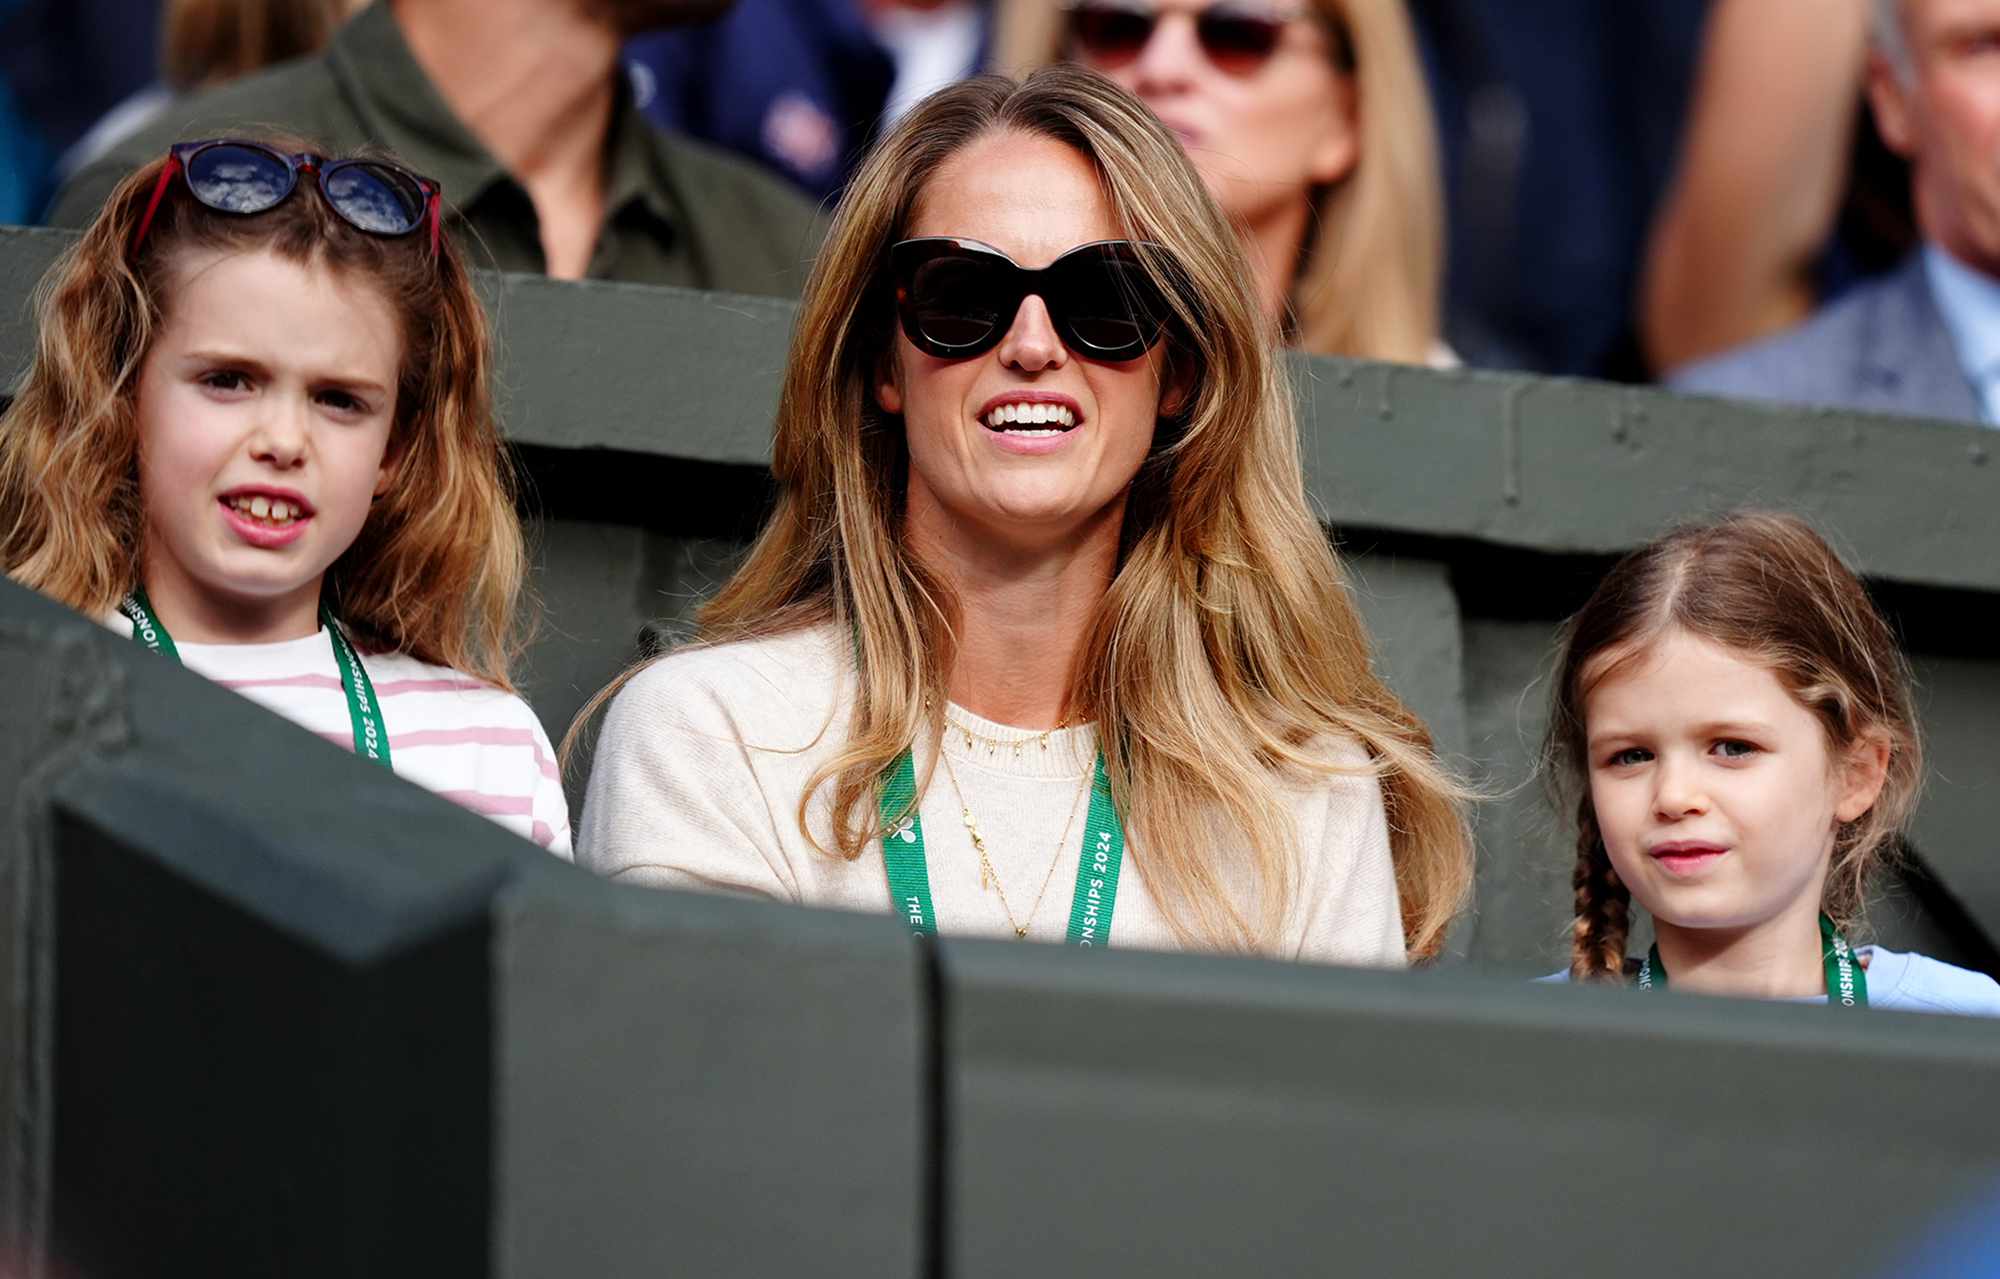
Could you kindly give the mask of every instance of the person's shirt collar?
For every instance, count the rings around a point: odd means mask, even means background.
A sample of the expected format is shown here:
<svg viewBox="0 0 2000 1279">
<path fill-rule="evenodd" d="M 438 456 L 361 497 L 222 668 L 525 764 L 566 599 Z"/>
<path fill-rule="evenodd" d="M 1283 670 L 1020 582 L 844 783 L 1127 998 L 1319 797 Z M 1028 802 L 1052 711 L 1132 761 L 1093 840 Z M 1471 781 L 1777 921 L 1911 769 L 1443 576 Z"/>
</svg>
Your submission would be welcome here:
<svg viewBox="0 0 2000 1279">
<path fill-rule="evenodd" d="M 1933 243 L 1926 243 L 1922 251 L 1927 280 L 1957 355 L 1959 364 L 1980 397 L 1988 423 L 1996 420 L 1995 409 L 2000 406 L 2000 281 L 1963 263 Z"/>
<path fill-rule="evenodd" d="M 670 230 L 681 220 L 681 210 L 676 207 L 671 193 L 676 189 L 665 133 L 644 116 L 637 104 L 637 94 L 628 74 L 621 66 L 616 102 L 613 108 L 605 204 L 607 219 L 617 217 L 627 206 L 637 203 Z"/>
</svg>

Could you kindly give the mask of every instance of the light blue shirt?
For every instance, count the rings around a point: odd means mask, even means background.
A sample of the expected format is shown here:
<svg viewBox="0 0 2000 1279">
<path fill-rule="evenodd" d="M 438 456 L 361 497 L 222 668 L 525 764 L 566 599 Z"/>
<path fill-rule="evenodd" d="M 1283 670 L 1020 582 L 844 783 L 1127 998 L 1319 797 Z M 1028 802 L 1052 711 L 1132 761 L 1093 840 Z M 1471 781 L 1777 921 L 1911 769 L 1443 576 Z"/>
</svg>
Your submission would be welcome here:
<svg viewBox="0 0 2000 1279">
<path fill-rule="evenodd" d="M 1912 953 L 1891 952 L 1874 946 L 1855 947 L 1856 953 L 1865 957 L 1870 1008 L 1983 1016 L 2000 1016 L 2000 984 L 1987 975 Z M 1545 982 L 1567 982 L 1570 976 L 1566 970 L 1537 980 Z M 1785 1002 L 1826 1003 L 1824 994 Z"/>
<path fill-rule="evenodd" d="M 1983 422 L 1989 426 L 2000 425 L 2000 281 L 1962 263 L 1934 244 L 1925 243 L 1922 252 L 1926 277 L 1939 311 L 1952 340 L 1957 360 L 1981 405 Z"/>
</svg>

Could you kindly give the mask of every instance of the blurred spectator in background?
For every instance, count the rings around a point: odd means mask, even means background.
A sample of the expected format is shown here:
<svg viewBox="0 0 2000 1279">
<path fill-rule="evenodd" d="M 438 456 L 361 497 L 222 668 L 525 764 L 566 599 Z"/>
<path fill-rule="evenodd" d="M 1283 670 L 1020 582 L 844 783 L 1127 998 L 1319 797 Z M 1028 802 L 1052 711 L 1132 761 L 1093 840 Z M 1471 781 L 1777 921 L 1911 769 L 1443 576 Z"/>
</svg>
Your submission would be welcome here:
<svg viewBox="0 0 2000 1279">
<path fill-rule="evenodd" d="M 325 46 L 336 29 L 368 0 L 166 0 L 162 25 L 160 80 L 131 96 L 107 113 L 63 156 L 58 169 L 66 178 L 159 115 L 176 96 L 212 88 L 270 66 L 317 52 Z"/>
<path fill-rule="evenodd" d="M 796 193 L 744 161 L 654 129 L 637 110 L 620 63 L 621 41 L 644 30 L 716 12 L 708 0 L 385 0 L 368 6 L 335 34 L 326 51 L 182 101 L 79 173 L 58 193 L 51 220 L 74 227 L 87 222 L 122 175 L 164 153 L 170 142 L 255 126 L 303 133 L 342 153 L 371 143 L 389 146 L 415 170 L 444 184 L 448 230 L 464 236 L 473 261 L 501 269 L 776 294 L 797 292 L 818 234 L 814 212 Z"/>
<path fill-rule="evenodd" d="M 710 24 L 642 35 L 627 45 L 645 112 L 652 121 L 759 159 L 823 200 L 836 195 L 874 136 L 924 95 L 984 68 L 989 41 L 988 0 L 739 0 L 730 11 Z"/>
<path fill-rule="evenodd" d="M 160 25 L 159 0 L 0 0 L 0 223 L 30 223 L 40 215 L 56 182 L 56 162 L 104 113 L 155 79 Z"/>
<path fill-rule="evenodd" d="M 1910 162 L 1914 207 L 1924 246 L 1893 273 L 1853 289 L 1839 301 L 1792 331 L 1693 366 L 1671 380 L 1678 388 L 1921 416 L 2000 422 L 2000 0 L 1871 0 L 1872 39 L 1867 66 L 1868 93 L 1883 140 Z"/>
<path fill-rule="evenodd" d="M 343 22 L 364 6 L 369 0 L 166 0 L 162 48 L 163 80 L 178 92 L 191 92 L 223 83 L 269 66 L 320 51 Z"/>
<path fill-rule="evenodd" d="M 1267 314 L 1282 321 L 1289 341 L 1308 351 L 1413 363 L 1456 363 L 1439 341 L 1438 299 L 1443 249 L 1440 185 L 1431 115 L 1410 26 L 1400 0 L 1076 0 L 1053 22 L 1022 17 L 1010 22 L 1004 58 L 1018 67 L 1061 52 L 1109 76 L 1144 100 L 1180 139 L 1212 193 L 1242 234 Z M 1050 0 L 1018 0 L 1024 8 Z"/>
<path fill-rule="evenodd" d="M 1633 324 L 1636 283 L 1646 233 L 1673 166 L 1708 0 L 1425 0 L 1410 6 L 1427 62 L 1444 155 L 1449 242 L 1444 332 L 1469 364 L 1634 380 L 1646 376 Z"/>
<path fill-rule="evenodd" d="M 1678 173 L 1651 236 L 1641 294 L 1641 334 L 1651 367 L 1664 371 L 1799 322 L 1814 308 L 1813 264 L 1831 233 L 1844 179 L 1849 135 L 1859 106 L 1867 46 L 1868 0 L 1716 0 L 1707 29 Z"/>
<path fill-rule="evenodd" d="M 1881 145 L 1871 113 L 1863 108 L 1870 0 L 1717 0 L 1709 19 L 1680 167 L 1650 239 L 1641 287 L 1639 328 L 1649 366 L 1659 374 L 1791 326 L 1862 278 L 1895 266 L 1914 245 L 1916 233 L 1909 205 L 1907 165 Z"/>
</svg>

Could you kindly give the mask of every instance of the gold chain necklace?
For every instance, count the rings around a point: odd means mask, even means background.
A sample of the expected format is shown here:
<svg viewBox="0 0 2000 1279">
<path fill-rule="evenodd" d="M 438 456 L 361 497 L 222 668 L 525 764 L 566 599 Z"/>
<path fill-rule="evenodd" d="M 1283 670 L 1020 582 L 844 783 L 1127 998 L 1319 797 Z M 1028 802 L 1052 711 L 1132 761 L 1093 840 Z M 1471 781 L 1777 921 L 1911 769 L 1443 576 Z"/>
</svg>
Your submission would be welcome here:
<svg viewBox="0 0 2000 1279">
<path fill-rule="evenodd" d="M 1047 751 L 1050 747 L 1050 738 L 1053 733 L 1061 731 L 1071 726 L 1067 720 L 1050 729 L 1044 730 L 1034 737 L 1011 740 L 995 738 L 978 732 L 960 722 L 947 713 L 945 720 L 947 728 L 964 739 L 969 752 L 976 743 L 986 746 L 986 755 L 991 756 L 1003 750 L 1010 750 L 1015 757 L 1020 757 L 1024 746 L 1031 742 L 1038 743 L 1040 750 Z"/>
<path fill-rule="evenodd" d="M 1054 854 L 1025 922 L 1018 922 L 992 864 L 983 838 L 964 796 L 947 752 L 940 750 L 939 754 L 961 808 L 963 821 L 980 861 L 982 889 L 990 888 L 998 894 L 1007 920 L 1017 939 L 1024 939 L 1044 898 L 1055 868 L 1060 860 L 1083 795 L 1091 780 L 1091 774 L 1086 772 L 1074 798 L 1063 830 L 1056 843 Z"/>
</svg>

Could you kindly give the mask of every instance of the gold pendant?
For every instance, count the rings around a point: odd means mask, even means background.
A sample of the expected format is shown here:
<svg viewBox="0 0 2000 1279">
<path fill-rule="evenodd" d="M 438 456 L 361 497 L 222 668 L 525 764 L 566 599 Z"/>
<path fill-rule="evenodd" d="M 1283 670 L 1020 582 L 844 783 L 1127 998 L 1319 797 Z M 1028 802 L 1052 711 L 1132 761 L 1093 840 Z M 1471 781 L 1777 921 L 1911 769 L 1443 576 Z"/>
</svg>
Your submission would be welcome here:
<svg viewBox="0 0 2000 1279">
<path fill-rule="evenodd" d="M 1025 939 L 1027 928 L 1024 926 L 1016 926 L 1014 930 L 1018 939 Z"/>
</svg>

